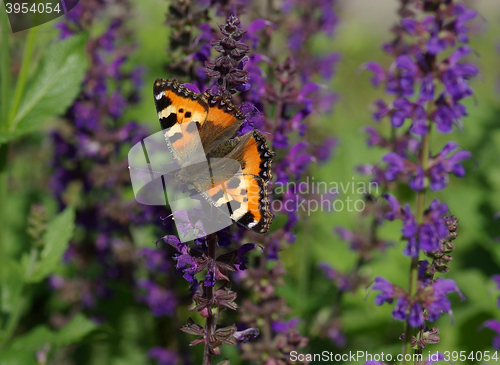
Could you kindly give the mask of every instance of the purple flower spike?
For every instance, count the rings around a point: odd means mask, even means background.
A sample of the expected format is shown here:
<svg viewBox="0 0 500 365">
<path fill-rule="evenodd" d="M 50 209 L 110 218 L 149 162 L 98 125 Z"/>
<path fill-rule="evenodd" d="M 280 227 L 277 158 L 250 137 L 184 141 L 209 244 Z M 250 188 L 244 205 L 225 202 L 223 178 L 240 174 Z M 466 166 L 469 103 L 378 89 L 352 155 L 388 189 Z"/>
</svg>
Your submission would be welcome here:
<svg viewBox="0 0 500 365">
<path fill-rule="evenodd" d="M 444 1 L 417 0 L 413 1 L 400 1 L 398 12 L 401 21 L 392 28 L 393 39 L 381 47 L 393 60 L 389 67 L 384 69 L 379 63 L 365 62 L 362 67 L 374 73 L 371 82 L 374 86 L 382 85 L 385 89 L 385 97 L 379 96 L 374 104 L 373 121 L 382 124 L 381 128 L 366 127 L 364 131 L 368 134 L 367 145 L 386 150 L 378 163 L 362 165 L 358 170 L 371 175 L 373 181 L 383 186 L 383 196 L 389 204 L 378 208 L 378 196 L 368 196 L 366 200 L 371 204 L 369 212 L 362 215 L 371 215 L 375 224 L 365 233 L 343 231 L 344 236 L 350 234 L 358 241 L 372 240 L 378 236 L 382 216 L 388 221 L 401 220 L 402 224 L 401 235 L 405 242 L 404 255 L 411 257 L 410 276 L 417 279 L 416 292 L 410 297 L 404 290 L 379 277 L 375 281 L 374 289 L 380 291 L 375 300 L 378 305 L 396 300 L 392 315 L 394 319 L 405 321 L 408 327 L 419 327 L 423 329 L 419 334 L 407 332 L 403 339 L 405 348 L 411 348 L 422 351 L 426 345 L 439 342 L 438 327 L 428 328 L 428 323 L 436 320 L 442 313 L 452 311 L 447 295 L 454 291 L 462 295 L 453 280 L 436 279 L 435 275 L 446 273 L 453 258 L 451 254 L 455 248 L 453 241 L 457 238 L 458 219 L 449 213 L 448 205 L 435 200 L 425 207 L 425 192 L 443 190 L 449 183 L 451 173 L 460 178 L 466 175 L 464 161 L 471 158 L 471 152 L 461 150 L 456 142 L 448 142 L 438 154 L 429 142 L 429 134 L 434 131 L 444 134 L 463 129 L 463 117 L 467 116 L 467 108 L 461 100 L 474 94 L 469 81 L 479 75 L 479 68 L 466 60 L 475 54 L 470 46 L 462 44 L 468 42 L 468 23 L 478 15 L 465 5 L 454 0 Z M 407 193 L 408 187 L 416 192 L 417 198 L 413 206 L 414 198 L 400 203 L 392 194 L 396 191 L 406 198 L 410 198 Z M 499 333 L 497 343 L 500 347 L 500 321 L 491 325 Z M 426 255 L 430 260 L 421 260 L 421 255 Z M 433 359 L 419 364 L 437 362 Z"/>
<path fill-rule="evenodd" d="M 247 61 L 246 55 L 249 51 L 250 47 L 240 41 L 245 33 L 240 27 L 240 19 L 234 15 L 230 15 L 226 20 L 225 24 L 219 26 L 222 36 L 221 40 L 212 41 L 212 47 L 221 55 L 213 62 L 209 61 L 205 61 L 205 71 L 208 77 L 214 80 L 211 92 L 214 96 L 221 94 L 229 98 L 238 90 L 235 89 L 248 82 L 248 74 L 250 73 L 242 68 Z"/>
</svg>

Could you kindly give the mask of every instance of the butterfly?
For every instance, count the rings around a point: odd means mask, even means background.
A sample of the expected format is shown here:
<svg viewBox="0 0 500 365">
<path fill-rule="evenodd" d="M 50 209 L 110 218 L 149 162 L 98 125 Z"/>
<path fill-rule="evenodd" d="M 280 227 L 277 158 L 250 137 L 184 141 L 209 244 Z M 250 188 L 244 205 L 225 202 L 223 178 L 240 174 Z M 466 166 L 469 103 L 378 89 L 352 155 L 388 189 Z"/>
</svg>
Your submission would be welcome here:
<svg viewBox="0 0 500 365">
<path fill-rule="evenodd" d="M 201 195 L 215 207 L 227 206 L 231 219 L 253 231 L 263 234 L 269 231 L 273 216 L 269 209 L 268 184 L 272 177 L 271 166 L 275 153 L 267 146 L 265 137 L 258 131 L 254 130 L 242 135 L 236 136 L 245 118 L 238 108 L 223 96 L 213 96 L 206 93 L 198 94 L 181 85 L 175 79 L 156 79 L 153 90 L 158 117 L 169 149 L 174 159 L 180 167 L 178 175 L 182 182 L 192 184 Z M 210 173 L 205 173 L 196 167 L 202 162 L 206 164 L 206 160 L 210 161 Z M 200 161 L 198 152 L 202 148 L 204 161 Z"/>
</svg>

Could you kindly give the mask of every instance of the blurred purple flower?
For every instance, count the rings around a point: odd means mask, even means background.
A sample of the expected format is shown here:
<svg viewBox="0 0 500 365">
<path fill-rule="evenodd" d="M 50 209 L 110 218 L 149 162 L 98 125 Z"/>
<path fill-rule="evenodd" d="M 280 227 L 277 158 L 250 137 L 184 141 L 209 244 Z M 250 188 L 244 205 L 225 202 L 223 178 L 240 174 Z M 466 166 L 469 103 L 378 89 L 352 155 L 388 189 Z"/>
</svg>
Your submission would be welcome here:
<svg viewBox="0 0 500 365">
<path fill-rule="evenodd" d="M 293 318 L 288 321 L 274 321 L 271 326 L 273 331 L 278 333 L 282 333 L 286 331 L 286 330 L 290 328 L 294 328 L 299 324 L 300 320 L 299 318 Z"/>
<path fill-rule="evenodd" d="M 177 305 L 177 301 L 175 295 L 171 292 L 159 286 L 155 283 L 151 281 L 147 280 L 140 280 L 137 284 L 141 292 L 140 297 L 141 301 L 145 302 L 151 310 L 154 316 L 158 317 L 165 316 L 172 316 L 174 312 Z"/>
<path fill-rule="evenodd" d="M 380 277 L 376 277 L 372 289 L 375 290 L 380 291 L 375 298 L 375 303 L 380 306 L 385 302 L 392 303 L 395 297 L 396 293 L 395 288 L 387 279 Z"/>
<path fill-rule="evenodd" d="M 179 360 L 179 359 L 178 355 L 174 352 L 161 347 L 152 347 L 148 352 L 149 359 L 150 358 L 156 360 L 157 364 L 160 365 L 177 365 Z"/>
</svg>

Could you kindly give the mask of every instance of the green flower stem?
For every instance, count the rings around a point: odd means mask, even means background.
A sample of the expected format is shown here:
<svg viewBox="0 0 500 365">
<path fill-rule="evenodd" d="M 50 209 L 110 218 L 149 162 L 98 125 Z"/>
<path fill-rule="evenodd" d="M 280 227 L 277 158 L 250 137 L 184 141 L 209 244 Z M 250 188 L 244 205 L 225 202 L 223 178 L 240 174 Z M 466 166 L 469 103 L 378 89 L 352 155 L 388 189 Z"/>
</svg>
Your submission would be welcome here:
<svg viewBox="0 0 500 365">
<path fill-rule="evenodd" d="M 32 62 L 32 58 L 33 52 L 36 36 L 36 31 L 37 27 L 32 27 L 29 31 L 26 42 L 25 49 L 21 66 L 20 72 L 17 80 L 16 87 L 14 93 L 13 102 L 9 112 L 8 119 L 8 128 L 12 130 L 12 124 L 15 117 L 18 111 L 22 98 L 23 94 L 27 81 L 28 76 L 29 66 Z"/>
<path fill-rule="evenodd" d="M 11 84 L 9 40 L 10 29 L 6 13 L 0 8 L 0 22 L 2 38 L 1 40 L 0 91 L 0 103 L 1 107 L 0 114 L 0 132 L 7 132 L 11 127 L 11 123 L 18 110 L 27 81 L 29 67 L 32 57 L 35 42 L 36 28 L 31 28 L 28 34 L 19 76 L 17 80 L 12 105 L 10 102 L 10 88 Z M 9 316 L 5 325 L 5 329 L 1 333 L 2 344 L 6 345 L 14 334 L 16 330 L 26 302 L 26 293 L 27 287 L 24 283 L 20 296 L 15 301 L 15 305 L 13 311 Z M 8 184 L 8 157 L 9 143 L 4 143 L 0 145 L 0 202 L 4 204 L 7 196 Z M 5 214 L 5 209 L 0 209 L 0 265 L 5 256 L 5 252 L 3 252 L 4 233 L 6 229 Z M 38 255 L 36 248 L 33 248 L 30 254 L 30 258 L 27 269 L 27 274 L 32 271 Z"/>
<path fill-rule="evenodd" d="M 5 330 L 3 331 L 1 340 L 2 346 L 6 346 L 14 334 L 19 322 L 24 307 L 26 303 L 26 285 L 24 284 L 20 295 L 16 298 L 15 305 L 13 311 L 9 316 L 6 325 Z"/>
<path fill-rule="evenodd" d="M 210 350 L 210 338 L 211 338 L 216 326 L 216 320 L 215 316 L 212 312 L 212 304 L 214 300 L 214 287 L 210 286 L 206 286 L 206 298 L 209 304 L 207 308 L 208 310 L 208 316 L 206 320 L 205 333 L 205 337 L 206 341 L 204 350 L 203 365 L 212 365 L 212 353 Z M 217 233 L 213 233 L 206 236 L 208 248 L 208 257 L 215 261 L 216 257 L 217 237 Z"/>
<path fill-rule="evenodd" d="M 9 43 L 11 30 L 8 22 L 7 13 L 0 8 L 0 33 L 1 37 L 0 44 L 0 133 L 7 130 L 8 116 L 8 107 L 10 100 L 10 56 Z M 4 206 L 7 193 L 7 166 L 8 144 L 0 144 L 0 203 Z M 4 248 L 6 224 L 4 220 L 5 207 L 0 210 L 0 265 L 2 265 L 5 258 Z"/>
<path fill-rule="evenodd" d="M 13 311 L 9 316 L 6 324 L 4 332 L 2 334 L 2 339 L 1 343 L 5 345 L 10 341 L 16 330 L 24 308 L 26 304 L 27 300 L 27 293 L 29 286 L 24 282 L 22 286 L 21 293 L 16 299 Z M 34 267 L 39 255 L 38 249 L 36 247 L 32 247 L 30 254 L 29 260 L 26 268 L 25 277 L 30 277 L 33 271 Z"/>
<path fill-rule="evenodd" d="M 6 222 L 4 222 L 5 208 L 5 202 L 7 194 L 8 177 L 7 160 L 8 154 L 9 144 L 5 143 L 6 144 L 0 144 L 0 202 L 4 206 L 0 211 L 0 265 L 4 258 L 4 254 L 3 250 L 4 242 L 3 236 L 6 229 Z"/>
<path fill-rule="evenodd" d="M 414 297 L 418 288 L 418 279 L 419 243 L 417 239 L 417 251 L 418 253 L 416 257 L 412 257 L 410 269 L 409 292 L 410 298 Z M 422 146 L 420 160 L 421 165 L 424 171 L 426 171 L 430 152 L 430 147 L 431 125 L 430 123 L 428 133 L 423 136 Z M 403 356 L 402 365 L 408 364 L 405 358 L 406 355 L 411 353 L 412 329 L 409 323 L 409 312 L 408 314 L 408 318 L 405 325 L 405 334 L 403 350 Z M 416 210 L 416 220 L 418 224 L 422 224 L 425 204 L 426 187 L 417 193 Z M 409 307 L 408 312 L 411 311 Z"/>
<path fill-rule="evenodd" d="M 9 26 L 6 11 L 0 11 L 1 40 L 0 65 L 0 115 L 0 131 L 5 130 L 8 122 L 8 108 L 10 96 L 10 56 L 9 43 L 10 37 L 9 35 L 11 31 Z"/>
</svg>

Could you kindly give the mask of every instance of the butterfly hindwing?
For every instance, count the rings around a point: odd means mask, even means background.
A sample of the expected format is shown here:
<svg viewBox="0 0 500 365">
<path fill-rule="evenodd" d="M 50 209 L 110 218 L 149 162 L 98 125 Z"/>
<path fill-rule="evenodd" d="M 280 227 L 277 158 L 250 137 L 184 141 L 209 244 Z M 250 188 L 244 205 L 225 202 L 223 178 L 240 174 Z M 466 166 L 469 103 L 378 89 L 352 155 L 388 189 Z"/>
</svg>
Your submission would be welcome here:
<svg viewBox="0 0 500 365">
<path fill-rule="evenodd" d="M 267 232 L 273 217 L 269 210 L 269 202 L 267 196 L 268 183 L 271 178 L 271 165 L 274 155 L 267 145 L 264 136 L 257 131 L 252 131 L 242 136 L 231 140 L 226 143 L 234 146 L 231 151 L 223 159 L 210 166 L 215 186 L 205 191 L 216 206 L 227 204 L 233 220 L 259 233 Z M 223 164 L 224 159 L 234 160 L 238 162 L 242 173 L 234 174 L 229 174 Z M 220 145 L 219 149 L 224 149 Z"/>
</svg>

